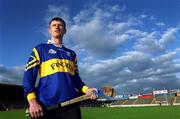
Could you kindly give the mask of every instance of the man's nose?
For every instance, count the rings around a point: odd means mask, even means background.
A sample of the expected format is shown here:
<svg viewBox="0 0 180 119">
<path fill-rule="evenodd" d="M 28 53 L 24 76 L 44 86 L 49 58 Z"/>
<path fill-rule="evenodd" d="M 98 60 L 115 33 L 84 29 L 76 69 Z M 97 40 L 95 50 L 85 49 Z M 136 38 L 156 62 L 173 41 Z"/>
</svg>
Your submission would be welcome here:
<svg viewBox="0 0 180 119">
<path fill-rule="evenodd" d="M 59 25 L 56 25 L 55 27 L 56 29 L 59 28 Z"/>
</svg>

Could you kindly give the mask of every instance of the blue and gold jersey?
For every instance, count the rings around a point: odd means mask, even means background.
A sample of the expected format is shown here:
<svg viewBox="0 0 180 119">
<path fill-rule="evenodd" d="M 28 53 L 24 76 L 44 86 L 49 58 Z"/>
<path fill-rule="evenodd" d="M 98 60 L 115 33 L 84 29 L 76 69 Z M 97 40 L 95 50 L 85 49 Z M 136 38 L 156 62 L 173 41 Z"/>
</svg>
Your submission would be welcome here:
<svg viewBox="0 0 180 119">
<path fill-rule="evenodd" d="M 73 98 L 77 96 L 78 95 L 78 91 L 83 91 L 87 90 L 87 86 L 84 84 L 79 76 L 78 71 L 77 62 L 77 58 L 75 52 L 63 46 L 62 47 L 58 47 L 52 44 L 50 44 L 45 43 L 39 45 L 34 48 L 32 52 L 28 62 L 26 66 L 24 75 L 23 84 L 25 95 L 26 95 L 28 100 L 33 97 L 37 98 L 40 102 L 44 104 L 44 106 L 51 106 L 56 105 L 56 104 Z M 39 77 L 39 82 L 37 87 L 35 87 L 36 79 L 38 75 Z"/>
</svg>

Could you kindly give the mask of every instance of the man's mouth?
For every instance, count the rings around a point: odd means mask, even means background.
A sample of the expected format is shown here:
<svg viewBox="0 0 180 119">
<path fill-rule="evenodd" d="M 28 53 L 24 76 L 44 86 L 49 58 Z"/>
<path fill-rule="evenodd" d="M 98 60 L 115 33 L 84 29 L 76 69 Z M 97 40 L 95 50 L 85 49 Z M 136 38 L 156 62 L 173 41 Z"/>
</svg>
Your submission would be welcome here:
<svg viewBox="0 0 180 119">
<path fill-rule="evenodd" d="M 56 33 L 59 33 L 61 31 L 59 30 L 55 30 Z"/>
</svg>

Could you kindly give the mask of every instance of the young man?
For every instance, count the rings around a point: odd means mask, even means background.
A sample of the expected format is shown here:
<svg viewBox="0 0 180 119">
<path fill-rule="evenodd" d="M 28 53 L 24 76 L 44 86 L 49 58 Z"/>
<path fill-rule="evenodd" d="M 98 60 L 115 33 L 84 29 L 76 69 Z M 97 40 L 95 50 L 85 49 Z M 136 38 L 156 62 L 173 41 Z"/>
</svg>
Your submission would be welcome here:
<svg viewBox="0 0 180 119">
<path fill-rule="evenodd" d="M 29 109 L 30 117 L 32 119 L 81 119 L 80 109 L 78 104 L 74 104 L 60 108 L 59 104 L 63 102 L 77 97 L 79 92 L 83 92 L 87 95 L 91 95 L 91 99 L 96 99 L 97 97 L 92 93 L 98 89 L 94 88 L 88 88 L 82 81 L 78 74 L 77 59 L 75 52 L 65 47 L 63 43 L 63 37 L 66 32 L 66 23 L 62 18 L 56 17 L 49 22 L 49 31 L 51 38 L 48 43 L 44 43 L 36 46 L 33 50 L 30 57 L 25 70 L 23 82 L 23 86 L 24 90 L 29 106 L 28 111 Z M 37 88 L 36 85 L 36 78 L 39 73 L 39 80 Z"/>
</svg>

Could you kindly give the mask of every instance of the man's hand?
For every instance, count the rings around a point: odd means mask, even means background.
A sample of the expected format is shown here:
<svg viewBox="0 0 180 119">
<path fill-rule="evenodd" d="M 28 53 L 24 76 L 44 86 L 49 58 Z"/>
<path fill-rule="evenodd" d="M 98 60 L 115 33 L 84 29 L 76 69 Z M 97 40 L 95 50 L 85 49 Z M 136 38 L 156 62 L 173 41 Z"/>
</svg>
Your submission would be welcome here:
<svg viewBox="0 0 180 119">
<path fill-rule="evenodd" d="M 31 116 L 31 117 L 35 118 L 38 117 L 42 117 L 43 115 L 43 110 L 42 106 L 38 103 L 36 99 L 31 99 L 29 102 L 29 112 Z"/>
<path fill-rule="evenodd" d="M 90 88 L 84 93 L 87 95 L 91 95 L 91 99 L 94 100 L 98 98 L 98 95 L 94 94 L 99 91 L 95 88 Z"/>
</svg>

